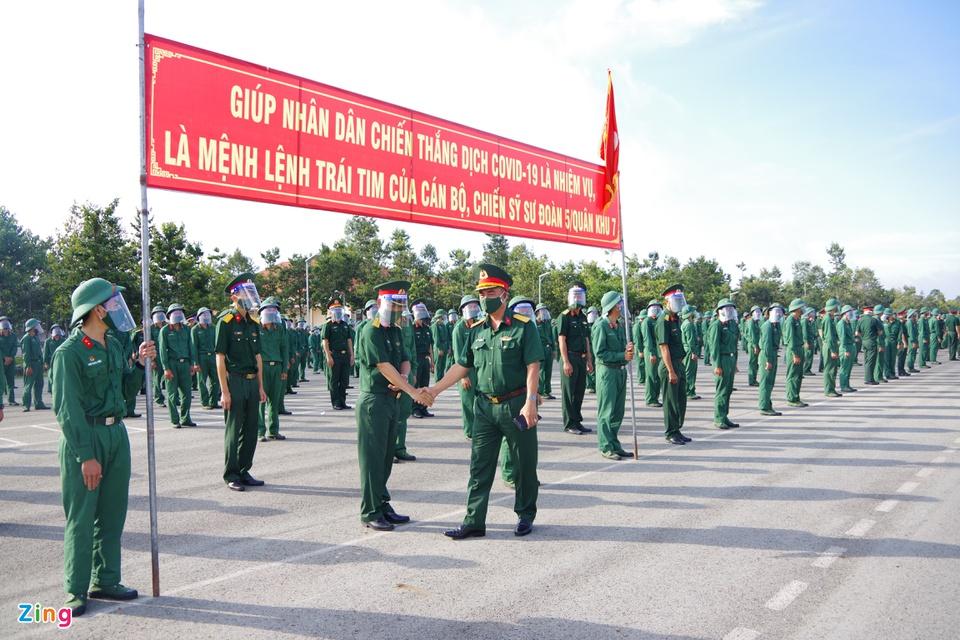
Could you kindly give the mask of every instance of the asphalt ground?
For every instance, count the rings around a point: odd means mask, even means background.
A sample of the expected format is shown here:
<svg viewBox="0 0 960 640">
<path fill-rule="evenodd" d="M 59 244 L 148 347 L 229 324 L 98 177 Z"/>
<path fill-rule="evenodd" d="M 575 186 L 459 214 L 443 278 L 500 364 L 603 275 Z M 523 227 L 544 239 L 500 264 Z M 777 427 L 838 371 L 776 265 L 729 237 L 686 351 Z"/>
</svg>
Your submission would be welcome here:
<svg viewBox="0 0 960 640">
<path fill-rule="evenodd" d="M 663 442 L 661 411 L 642 407 L 642 388 L 637 389 L 640 460 L 615 462 L 599 457 L 595 434 L 576 436 L 561 432 L 559 399 L 541 407 L 539 512 L 532 536 L 514 537 L 513 492 L 496 480 L 485 538 L 454 542 L 440 535 L 463 517 L 470 448 L 461 431 L 458 395 L 450 389 L 436 402 L 433 419 L 411 419 L 407 445 L 418 461 L 395 465 L 390 483 L 394 507 L 414 520 L 391 533 L 375 533 L 360 526 L 354 413 L 332 411 L 321 374 L 312 374 L 286 402 L 295 415 L 283 419 L 281 430 L 289 439 L 259 444 L 252 473 L 267 484 L 239 494 L 222 483 L 223 413 L 194 407 L 197 428 L 171 429 L 164 408 L 156 412 L 161 598 L 151 598 L 145 420 L 128 420 L 133 458 L 130 507 L 123 543 L 123 582 L 142 591 L 139 600 L 118 604 L 92 600 L 87 613 L 62 632 L 50 624 L 19 624 L 19 602 L 62 605 L 62 520 L 57 457 L 58 427 L 51 411 L 25 413 L 10 406 L 0 429 L 0 638 L 62 633 L 85 638 L 729 638 L 956 638 L 960 627 L 957 597 L 960 592 L 960 396 L 960 362 L 946 362 L 909 378 L 864 388 L 861 367 L 854 367 L 855 394 L 827 400 L 820 375 L 804 378 L 802 396 L 811 406 L 801 409 L 785 407 L 782 371 L 773 398 L 783 417 L 762 417 L 756 409 L 756 392 L 739 372 L 730 415 L 742 428 L 723 432 L 712 428 L 713 373 L 701 365 L 698 389 L 703 399 L 689 403 L 685 431 L 695 442 L 681 447 Z M 594 426 L 595 396 L 587 395 L 583 406 L 587 426 Z M 620 439 L 631 449 L 629 408 Z"/>
</svg>

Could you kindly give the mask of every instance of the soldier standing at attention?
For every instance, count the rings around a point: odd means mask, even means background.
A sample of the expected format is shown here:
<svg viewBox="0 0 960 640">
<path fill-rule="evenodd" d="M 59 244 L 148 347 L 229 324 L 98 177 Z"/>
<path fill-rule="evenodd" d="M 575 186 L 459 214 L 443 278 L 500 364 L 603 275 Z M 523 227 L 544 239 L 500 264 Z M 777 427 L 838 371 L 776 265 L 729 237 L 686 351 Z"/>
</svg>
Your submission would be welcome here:
<svg viewBox="0 0 960 640">
<path fill-rule="evenodd" d="M 804 365 L 803 336 L 801 316 L 806 305 L 802 299 L 796 298 L 791 302 L 782 324 L 782 340 L 785 347 L 784 351 L 786 367 L 785 387 L 787 404 L 794 407 L 804 407 L 809 406 L 800 399 L 800 390 L 802 382 Z"/>
<path fill-rule="evenodd" d="M 436 309 L 430 329 L 433 343 L 433 358 L 435 381 L 439 380 L 443 375 L 447 356 L 449 349 L 449 342 L 445 324 L 444 310 Z"/>
<path fill-rule="evenodd" d="M 54 351 L 62 344 L 65 338 L 65 333 L 58 323 L 51 326 L 50 337 L 43 343 L 43 367 L 46 372 L 48 377 L 47 385 L 47 390 L 52 393 L 52 377 L 50 373 L 50 368 Z"/>
<path fill-rule="evenodd" d="M 433 342 L 429 312 L 423 300 L 417 299 L 412 306 L 412 311 L 414 322 L 414 332 L 416 351 L 416 388 L 425 388 L 429 385 L 431 372 L 434 368 L 431 353 Z M 431 417 L 434 415 L 428 411 L 426 406 L 419 404 L 414 400 L 413 416 L 418 418 Z"/>
<path fill-rule="evenodd" d="M 676 284 L 667 288 L 662 295 L 666 302 L 664 313 L 658 318 L 655 329 L 655 339 L 660 350 L 660 360 L 659 373 L 661 381 L 665 437 L 667 442 L 677 445 L 684 445 L 692 440 L 681 433 L 685 417 L 687 400 L 685 374 L 683 363 L 686 355 L 681 334 L 679 314 L 687 305 L 682 284 Z"/>
<path fill-rule="evenodd" d="M 685 354 L 683 362 L 686 388 L 685 392 L 688 400 L 697 400 L 701 399 L 696 390 L 696 383 L 699 355 L 706 342 L 698 331 L 695 320 L 696 314 L 696 307 L 688 305 L 680 312 L 681 324 L 681 337 Z M 715 322 L 711 321 L 707 329 L 707 336 L 713 330 Z M 712 359 L 709 349 L 706 350 L 708 362 Z"/>
<path fill-rule="evenodd" d="M 849 305 L 844 305 L 841 310 L 840 319 L 835 323 L 838 339 L 840 359 L 839 380 L 841 393 L 852 393 L 858 391 L 850 386 L 850 376 L 856 357 L 856 348 L 854 340 L 854 334 L 855 328 L 853 320 L 855 310 Z"/>
<path fill-rule="evenodd" d="M 603 317 L 594 324 L 592 330 L 592 348 L 598 365 L 597 378 L 597 429 L 599 450 L 603 457 L 614 460 L 633 458 L 632 454 L 625 452 L 618 438 L 624 415 L 627 384 L 627 370 L 634 356 L 634 343 L 628 340 L 626 328 L 621 319 L 623 299 L 619 292 L 609 291 L 603 295 L 601 302 Z"/>
<path fill-rule="evenodd" d="M 812 369 L 817 345 L 816 310 L 813 307 L 807 306 L 804 310 L 804 314 L 801 323 L 803 344 L 804 364 L 803 376 L 814 376 Z"/>
<path fill-rule="evenodd" d="M 542 398 L 547 399 L 556 399 L 552 394 L 552 373 L 555 348 L 554 335 L 552 330 L 551 317 L 548 307 L 542 303 L 536 306 L 536 322 L 544 354 L 544 360 L 541 365 L 539 391 Z"/>
<path fill-rule="evenodd" d="M 749 316 L 744 324 L 746 348 L 748 358 L 747 377 L 749 386 L 754 387 L 759 386 L 758 379 L 760 331 L 761 324 L 763 321 L 762 309 L 758 306 L 754 305 L 751 309 Z"/>
<path fill-rule="evenodd" d="M 283 399 L 286 381 L 289 374 L 289 346 L 277 300 L 273 297 L 268 297 L 262 301 L 259 308 L 260 332 L 260 355 L 263 366 L 262 373 L 263 386 L 266 397 L 259 405 L 257 434 L 260 442 L 287 439 L 279 431 L 280 422 L 279 417 Z"/>
<path fill-rule="evenodd" d="M 928 369 L 933 368 L 927 363 L 930 346 L 930 336 L 929 325 L 930 313 L 928 307 L 921 307 L 919 317 L 917 321 L 918 327 L 919 345 L 918 349 L 919 359 L 919 367 Z"/>
<path fill-rule="evenodd" d="M 480 319 L 483 314 L 480 305 L 479 299 L 474 295 L 467 294 L 461 298 L 460 307 L 462 318 L 454 327 L 451 344 L 452 355 L 455 360 L 454 364 L 464 361 L 466 357 L 466 352 L 471 348 L 475 326 L 481 324 Z M 476 397 L 477 381 L 476 369 L 471 367 L 460 381 L 458 389 L 460 395 L 463 420 L 463 435 L 468 439 L 472 438 L 475 417 L 474 406 Z M 550 323 L 548 317 L 543 331 L 550 332 Z"/>
<path fill-rule="evenodd" d="M 874 379 L 878 354 L 878 341 L 882 335 L 882 328 L 873 314 L 873 306 L 864 306 L 863 315 L 858 322 L 858 329 L 861 335 L 861 342 L 864 355 L 864 385 L 879 385 Z"/>
<path fill-rule="evenodd" d="M 714 321 L 714 313 L 712 310 L 708 310 L 704 315 L 700 323 L 700 334 L 701 340 L 700 342 L 701 348 L 704 343 L 703 339 L 708 333 Z M 709 351 L 703 352 L 704 358 L 704 364 L 708 366 L 712 364 Z M 700 357 L 700 351 L 697 352 L 698 360 Z"/>
<path fill-rule="evenodd" d="M 358 337 L 357 358 L 360 365 L 360 393 L 355 411 L 358 431 L 358 452 L 361 482 L 361 522 L 365 526 L 378 531 L 391 531 L 398 524 L 409 523 L 409 516 L 398 514 L 389 502 L 391 498 L 387 486 L 394 459 L 398 413 L 400 408 L 399 394 L 406 393 L 422 406 L 432 404 L 432 397 L 422 389 L 414 389 L 407 380 L 411 356 L 406 352 L 399 323 L 407 303 L 407 294 L 410 284 L 405 281 L 394 281 L 377 285 L 378 313 L 376 318 L 366 324 Z"/>
<path fill-rule="evenodd" d="M 908 329 L 907 310 L 903 309 L 898 314 L 898 322 L 900 326 L 900 337 L 897 350 L 897 377 L 910 377 L 910 375 L 906 370 L 906 361 L 909 346 L 908 339 Z"/>
<path fill-rule="evenodd" d="M 937 359 L 940 342 L 944 333 L 943 328 L 943 324 L 938 308 L 933 308 L 928 319 L 929 335 L 929 352 L 928 363 L 937 365 L 941 364 Z"/>
<path fill-rule="evenodd" d="M 220 388 L 216 368 L 215 345 L 215 332 L 212 322 L 212 310 L 202 306 L 197 313 L 197 324 L 192 327 L 191 333 L 194 361 L 198 368 L 198 389 L 200 394 L 202 406 L 206 409 L 213 409 L 220 408 Z"/>
<path fill-rule="evenodd" d="M 596 368 L 594 367 L 592 371 L 587 371 L 586 382 L 586 391 L 592 394 L 596 393 Z M 594 325 L 599 319 L 599 311 L 596 307 L 592 306 L 587 310 L 587 317 L 588 335 Z M 589 343 L 589 335 L 588 337 L 588 345 Z"/>
<path fill-rule="evenodd" d="M 285 394 L 295 395 L 298 393 L 293 389 L 299 386 L 298 381 L 299 363 L 297 354 L 299 343 L 293 321 L 288 316 L 281 314 L 281 317 L 284 323 L 285 334 L 288 344 L 288 350 L 290 361 Z"/>
<path fill-rule="evenodd" d="M 72 292 L 71 301 L 73 311 L 71 326 L 80 325 L 55 352 L 53 358 L 53 406 L 61 431 L 59 454 L 62 500 L 66 522 L 64 528 L 64 559 L 66 603 L 75 617 L 85 614 L 88 599 L 130 600 L 138 597 L 137 591 L 121 584 L 121 539 L 127 511 L 131 467 L 129 439 L 122 419 L 127 411 L 121 391 L 124 366 L 122 347 L 115 338 L 107 334 L 108 329 L 120 333 L 131 331 L 136 326 L 122 295 L 123 289 L 101 278 L 93 278 L 82 283 Z M 156 355 L 153 342 L 141 343 L 137 357 L 139 362 Z"/>
<path fill-rule="evenodd" d="M 2 360 L 2 374 L 5 379 L 5 384 L 8 395 L 8 400 L 7 404 L 11 406 L 17 406 L 20 404 L 15 401 L 15 381 L 16 365 L 15 360 L 18 349 L 19 341 L 13 333 L 12 323 L 7 316 L 0 316 L 0 360 Z"/>
<path fill-rule="evenodd" d="M 919 346 L 919 329 L 917 319 L 917 312 L 914 308 L 907 311 L 906 331 L 908 346 L 906 369 L 909 374 L 920 372 L 915 367 Z"/>
<path fill-rule="evenodd" d="M 400 394 L 397 419 L 396 438 L 394 449 L 394 462 L 409 462 L 416 461 L 416 457 L 407 450 L 406 439 L 409 418 L 413 411 L 413 398 L 407 394 Z M 416 345 L 413 327 L 412 316 L 409 309 L 404 308 L 399 323 L 401 330 L 404 352 L 409 356 L 415 352 Z M 410 370 L 406 376 L 407 381 L 412 387 L 417 380 L 415 358 L 410 358 Z"/>
<path fill-rule="evenodd" d="M 836 383 L 837 369 L 840 362 L 840 339 L 835 318 L 840 302 L 835 298 L 830 298 L 825 304 L 825 314 L 821 324 L 822 346 L 821 346 L 824 363 L 823 373 L 824 377 L 824 393 L 826 397 L 839 397 L 842 395 L 836 391 Z"/>
<path fill-rule="evenodd" d="M 949 360 L 953 361 L 957 360 L 957 348 L 960 341 L 960 320 L 957 309 L 953 309 L 944 317 L 945 339 L 945 348 L 948 350 Z"/>
<path fill-rule="evenodd" d="M 167 322 L 167 316 L 163 305 L 158 305 L 153 308 L 151 315 L 152 323 L 150 329 L 151 336 L 150 339 L 155 345 L 159 345 L 159 340 L 160 332 Z M 165 406 L 164 385 L 164 376 L 159 374 L 160 368 L 160 363 L 156 359 L 153 363 L 154 374 L 153 378 L 154 386 L 154 398 L 156 403 L 160 406 Z"/>
<path fill-rule="evenodd" d="M 321 343 L 321 329 L 317 325 L 311 328 L 308 344 L 311 358 L 311 368 L 313 373 L 316 374 L 320 373 L 321 367 L 321 356 L 322 352 Z"/>
<path fill-rule="evenodd" d="M 714 426 L 720 429 L 736 428 L 740 426 L 729 419 L 729 403 L 733 388 L 734 378 L 737 368 L 737 347 L 739 332 L 736 306 L 728 299 L 724 298 L 719 301 L 716 308 L 717 320 L 707 338 L 705 346 L 711 355 L 711 359 L 714 363 L 715 387 L 715 405 Z"/>
<path fill-rule="evenodd" d="M 335 293 L 328 301 L 328 319 L 321 332 L 321 342 L 327 366 L 327 382 L 330 393 L 332 407 L 336 410 L 347 410 L 353 408 L 346 404 L 346 393 L 349 380 L 349 373 L 353 366 L 353 342 L 350 329 L 344 320 L 342 297 L 339 293 Z"/>
<path fill-rule="evenodd" d="M 494 478 L 502 440 L 506 438 L 513 463 L 516 488 L 514 510 L 519 518 L 513 534 L 523 536 L 532 533 L 539 487 L 536 470 L 538 451 L 537 441 L 539 365 L 544 356 L 534 323 L 521 315 L 514 315 L 506 308 L 512 277 L 494 264 L 479 264 L 477 291 L 486 317 L 475 327 L 474 340 L 464 359 L 456 364 L 429 392 L 434 397 L 465 376 L 470 368 L 476 368 L 478 384 L 466 514 L 460 527 L 443 533 L 454 540 L 484 536 L 489 494 Z"/>
<path fill-rule="evenodd" d="M 778 366 L 778 356 L 781 343 L 781 323 L 784 316 L 784 310 L 781 304 L 775 303 L 766 308 L 767 320 L 761 323 L 758 362 L 759 374 L 758 407 L 762 415 L 771 416 L 780 416 L 782 412 L 774 411 L 772 404 L 772 393 Z"/>
<path fill-rule="evenodd" d="M 645 310 L 637 310 L 633 316 L 634 320 L 633 325 L 630 329 L 632 340 L 638 351 L 636 359 L 635 357 L 637 370 L 636 377 L 636 382 L 641 385 L 645 385 L 646 375 L 645 359 L 643 356 L 643 346 L 642 329 L 644 318 L 646 314 Z"/>
<path fill-rule="evenodd" d="M 223 480 L 232 491 L 244 491 L 247 486 L 263 486 L 264 482 L 250 475 L 257 443 L 259 405 L 267 400 L 263 384 L 263 364 L 261 356 L 260 325 L 251 315 L 252 310 L 259 308 L 261 301 L 251 273 L 242 273 L 234 278 L 226 288 L 233 305 L 219 315 L 216 325 L 216 338 L 217 368 L 221 388 L 225 422 L 225 460 Z"/>
<path fill-rule="evenodd" d="M 20 347 L 23 355 L 24 377 L 24 385 L 23 398 L 24 412 L 30 411 L 32 402 L 36 410 L 49 409 L 42 401 L 44 383 L 43 378 L 43 351 L 40 339 L 42 328 L 39 319 L 31 318 L 25 322 L 25 333 L 20 341 Z"/>
<path fill-rule="evenodd" d="M 580 435 L 593 431 L 583 426 L 582 404 L 586 386 L 586 375 L 593 370 L 593 362 L 589 342 L 589 328 L 584 312 L 586 304 L 586 288 L 582 282 L 575 282 L 568 291 L 567 309 L 562 312 L 559 319 L 558 338 L 559 351 L 563 364 L 561 380 L 562 386 L 562 408 L 564 432 Z"/>
<path fill-rule="evenodd" d="M 191 376 L 198 369 L 192 358 L 193 348 L 191 342 L 190 331 L 185 325 L 185 317 L 182 305 L 175 303 L 170 305 L 167 312 L 169 320 L 167 325 L 162 328 L 159 335 L 159 357 L 166 382 L 169 414 L 172 426 L 178 430 L 182 426 L 196 426 L 189 415 L 192 399 Z"/>
<path fill-rule="evenodd" d="M 881 304 L 877 304 L 873 309 L 873 313 L 878 329 L 877 342 L 874 378 L 878 383 L 888 383 L 885 373 L 886 349 L 886 335 L 885 330 L 887 311 Z"/>
<path fill-rule="evenodd" d="M 654 408 L 661 408 L 662 404 L 659 399 L 661 394 L 661 388 L 658 367 L 660 351 L 656 342 L 655 331 L 656 322 L 663 310 L 661 303 L 655 299 L 651 299 L 648 303 L 645 312 L 640 320 L 640 340 L 638 344 L 642 346 L 642 357 L 645 373 L 645 405 Z"/>
</svg>

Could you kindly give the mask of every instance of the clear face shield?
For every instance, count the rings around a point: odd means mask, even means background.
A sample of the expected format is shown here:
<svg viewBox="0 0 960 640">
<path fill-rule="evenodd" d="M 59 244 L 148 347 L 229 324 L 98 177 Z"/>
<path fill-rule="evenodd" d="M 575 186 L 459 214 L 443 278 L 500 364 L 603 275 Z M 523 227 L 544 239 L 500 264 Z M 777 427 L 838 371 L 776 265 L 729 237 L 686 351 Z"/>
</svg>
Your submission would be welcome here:
<svg viewBox="0 0 960 640">
<path fill-rule="evenodd" d="M 178 310 L 174 310 L 169 317 L 169 322 L 172 324 L 181 324 L 185 322 L 185 316 L 183 312 Z"/>
<path fill-rule="evenodd" d="M 12 331 L 12 323 L 8 320 L 3 320 L 0 324 L 0 330 L 5 331 Z"/>
<path fill-rule="evenodd" d="M 430 321 L 430 315 L 428 310 L 425 304 L 420 303 L 413 306 L 413 316 L 415 320 L 420 321 Z M 406 303 L 406 299 L 404 299 L 404 304 Z M 381 312 L 382 310 L 382 301 L 381 303 Z M 382 322 L 382 315 L 381 320 Z"/>
<path fill-rule="evenodd" d="M 774 308 L 769 311 L 769 321 L 774 324 L 778 324 L 782 321 L 784 314 L 783 309 L 779 308 Z"/>
<path fill-rule="evenodd" d="M 475 320 L 481 317 L 482 311 L 478 302 L 470 302 L 462 307 L 463 318 L 470 320 Z"/>
<path fill-rule="evenodd" d="M 662 309 L 661 305 L 652 305 L 647 308 L 647 317 L 654 319 L 658 318 Z"/>
<path fill-rule="evenodd" d="M 381 325 L 386 326 L 399 326 L 402 315 L 405 310 L 407 302 L 407 294 L 382 294 L 379 299 L 378 315 Z M 429 319 L 429 315 L 426 309 L 425 305 L 420 304 L 415 306 L 415 318 L 417 306 L 426 314 L 426 319 Z"/>
<path fill-rule="evenodd" d="M 851 321 L 855 320 L 856 312 L 853 310 L 849 310 L 844 314 L 845 318 L 849 321 Z"/>
<path fill-rule="evenodd" d="M 365 310 L 365 317 L 369 320 L 373 320 L 377 315 L 377 306 L 371 306 Z"/>
<path fill-rule="evenodd" d="M 209 326 L 212 321 L 211 313 L 206 311 L 199 314 L 198 319 L 199 323 L 204 326 Z"/>
<path fill-rule="evenodd" d="M 687 305 L 684 293 L 680 291 L 676 291 L 666 297 L 667 306 L 673 314 L 677 314 Z"/>
<path fill-rule="evenodd" d="M 259 315 L 261 323 L 274 325 L 278 325 L 282 322 L 280 311 L 275 307 L 266 307 L 261 309 Z"/>
<path fill-rule="evenodd" d="M 102 304 L 107 312 L 109 321 L 108 324 L 112 324 L 113 329 L 120 332 L 127 332 L 133 330 L 136 326 L 135 322 L 122 294 L 122 292 L 118 291 Z"/>
<path fill-rule="evenodd" d="M 752 311 L 752 316 L 753 320 L 757 321 L 761 320 L 762 316 L 762 312 L 760 309 L 756 309 Z"/>
<path fill-rule="evenodd" d="M 454 324 L 459 320 L 459 316 L 455 313 L 449 313 L 447 316 L 447 320 L 449 324 Z"/>
<path fill-rule="evenodd" d="M 151 317 L 153 324 L 162 324 L 167 321 L 167 317 L 165 312 L 154 312 Z"/>
<path fill-rule="evenodd" d="M 727 322 L 731 321 L 736 322 L 738 319 L 738 314 L 736 308 L 731 306 L 726 306 L 718 310 L 718 316 L 722 322 Z"/>
<path fill-rule="evenodd" d="M 231 295 L 235 296 L 239 307 L 249 311 L 259 307 L 261 302 L 256 286 L 253 282 L 243 282 L 235 285 L 231 291 Z"/>
<path fill-rule="evenodd" d="M 587 322 L 592 324 L 593 323 L 598 319 L 599 315 L 596 311 L 589 311 L 586 316 Z"/>
<path fill-rule="evenodd" d="M 538 320 L 541 322 L 547 322 L 551 320 L 551 315 L 548 309 L 542 309 L 536 312 Z"/>
<path fill-rule="evenodd" d="M 569 289 L 567 297 L 567 303 L 569 308 L 578 307 L 586 307 L 586 293 L 585 289 L 578 287 L 573 287 Z"/>
<path fill-rule="evenodd" d="M 297 322 L 297 329 L 301 330 L 305 330 L 306 328 L 306 322 L 302 320 Z"/>
<path fill-rule="evenodd" d="M 534 315 L 534 309 L 532 305 L 528 303 L 523 302 L 519 303 L 513 307 L 513 314 L 523 316 L 529 319 L 533 319 Z"/>
<path fill-rule="evenodd" d="M 344 309 L 341 307 L 333 307 L 329 309 L 330 316 L 332 321 L 337 322 L 342 322 L 344 318 Z"/>
<path fill-rule="evenodd" d="M 57 339 L 64 337 L 65 334 L 62 328 L 58 327 L 54 327 L 51 331 L 51 337 Z"/>
</svg>

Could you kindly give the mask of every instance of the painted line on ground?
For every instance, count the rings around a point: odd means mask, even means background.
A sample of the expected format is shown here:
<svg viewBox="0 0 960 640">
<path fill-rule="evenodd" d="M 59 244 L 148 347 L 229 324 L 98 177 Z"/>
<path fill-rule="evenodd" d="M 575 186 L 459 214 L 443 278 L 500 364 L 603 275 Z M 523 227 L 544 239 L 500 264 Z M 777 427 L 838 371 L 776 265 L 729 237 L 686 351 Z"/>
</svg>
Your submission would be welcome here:
<svg viewBox="0 0 960 640">
<path fill-rule="evenodd" d="M 845 548 L 837 546 L 831 546 L 816 559 L 812 562 L 812 566 L 825 569 L 829 567 L 846 552 Z"/>
<path fill-rule="evenodd" d="M 808 585 L 805 581 L 794 580 L 783 587 L 778 593 L 765 603 L 765 608 L 776 611 L 782 611 L 792 604 L 795 599 L 807 589 Z"/>
<path fill-rule="evenodd" d="M 916 472 L 915 477 L 921 478 L 925 478 L 931 475 L 935 470 L 934 468 L 930 467 L 924 467 Z"/>
<path fill-rule="evenodd" d="M 941 455 L 932 460 L 932 464 L 941 464 L 945 463 L 947 459 L 945 455 Z"/>
<path fill-rule="evenodd" d="M 759 632 L 755 630 L 743 627 L 736 627 L 724 636 L 722 640 L 754 640 L 760 636 Z"/>
<path fill-rule="evenodd" d="M 888 499 L 880 503 L 874 510 L 878 512 L 888 513 L 892 511 L 901 501 L 894 499 Z"/>
<path fill-rule="evenodd" d="M 910 481 L 902 484 L 896 491 L 896 493 L 903 494 L 907 494 L 911 493 L 918 487 L 920 483 L 912 481 Z"/>
<path fill-rule="evenodd" d="M 8 445 L 3 445 L 9 447 L 21 446 L 25 444 L 19 441 L 11 439 L 0 437 L 0 441 L 4 441 L 12 444 Z"/>
<path fill-rule="evenodd" d="M 853 537 L 862 537 L 871 530 L 876 523 L 876 521 L 868 518 L 864 518 L 857 522 L 855 525 L 845 532 L 845 535 Z"/>
</svg>

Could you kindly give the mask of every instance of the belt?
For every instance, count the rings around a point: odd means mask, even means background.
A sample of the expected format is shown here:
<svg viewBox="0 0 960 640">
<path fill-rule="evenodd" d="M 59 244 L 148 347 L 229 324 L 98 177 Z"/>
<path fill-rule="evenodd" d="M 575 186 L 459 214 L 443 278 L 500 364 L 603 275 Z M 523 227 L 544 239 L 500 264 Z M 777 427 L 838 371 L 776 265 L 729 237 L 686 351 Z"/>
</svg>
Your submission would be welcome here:
<svg viewBox="0 0 960 640">
<path fill-rule="evenodd" d="M 206 356 L 210 356 L 214 355 L 214 352 L 202 352 L 202 355 Z"/>
<path fill-rule="evenodd" d="M 526 387 L 522 387 L 513 391 L 497 396 L 480 393 L 478 394 L 493 404 L 500 404 L 507 400 L 518 397 L 525 394 L 526 390 Z"/>
<path fill-rule="evenodd" d="M 250 380 L 256 379 L 257 376 L 256 372 L 252 373 L 245 373 L 232 371 L 228 374 L 236 377 L 240 377 L 245 379 Z"/>
<path fill-rule="evenodd" d="M 568 355 L 571 356 L 578 356 L 581 358 L 586 358 L 586 352 L 582 351 L 572 351 L 568 349 Z"/>
<path fill-rule="evenodd" d="M 622 368 L 627 365 L 622 363 L 620 364 L 610 364 L 602 362 L 598 363 L 605 367 L 617 369 Z"/>
<path fill-rule="evenodd" d="M 738 354 L 734 353 L 722 353 L 719 355 L 724 356 L 735 356 Z"/>
<path fill-rule="evenodd" d="M 264 363 L 268 365 L 275 366 L 279 365 L 282 363 L 279 361 L 267 361 Z"/>
<path fill-rule="evenodd" d="M 186 362 L 189 360 L 186 358 L 178 358 L 174 360 L 177 361 L 175 362 L 182 363 Z"/>
<path fill-rule="evenodd" d="M 120 422 L 120 418 L 112 416 L 93 416 L 87 415 L 86 418 L 89 423 L 95 426 L 111 426 Z"/>
</svg>

